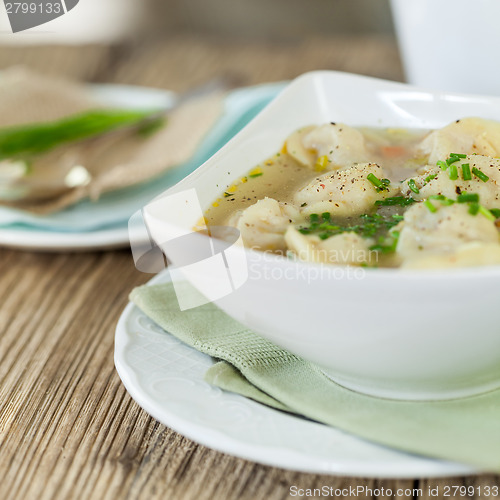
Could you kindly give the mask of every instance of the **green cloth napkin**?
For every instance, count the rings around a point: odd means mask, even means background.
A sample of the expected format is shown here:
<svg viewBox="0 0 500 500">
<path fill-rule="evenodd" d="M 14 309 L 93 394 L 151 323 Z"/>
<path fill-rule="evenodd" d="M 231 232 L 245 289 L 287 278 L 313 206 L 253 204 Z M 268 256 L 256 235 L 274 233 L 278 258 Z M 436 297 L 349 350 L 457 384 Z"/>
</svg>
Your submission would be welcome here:
<svg viewBox="0 0 500 500">
<path fill-rule="evenodd" d="M 477 396 L 447 401 L 421 402 L 396 401 L 368 396 L 343 388 L 326 377 L 318 367 L 278 347 L 244 327 L 211 303 L 181 313 L 172 283 L 138 287 L 131 294 L 131 300 L 148 316 L 166 331 L 197 350 L 222 360 L 211 367 L 206 375 L 206 380 L 224 389 L 239 393 L 273 407 L 310 418 L 374 442 L 408 452 L 470 464 L 484 470 L 500 472 L 500 390 Z"/>
</svg>

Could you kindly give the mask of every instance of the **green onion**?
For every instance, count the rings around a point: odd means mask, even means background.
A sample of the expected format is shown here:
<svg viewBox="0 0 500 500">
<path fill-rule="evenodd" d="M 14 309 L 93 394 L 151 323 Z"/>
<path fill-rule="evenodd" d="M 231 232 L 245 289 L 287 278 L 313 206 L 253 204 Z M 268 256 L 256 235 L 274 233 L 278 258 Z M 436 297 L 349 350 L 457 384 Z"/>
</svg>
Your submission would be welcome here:
<svg viewBox="0 0 500 500">
<path fill-rule="evenodd" d="M 367 180 L 372 183 L 375 187 L 379 188 L 383 187 L 383 184 L 381 180 L 376 177 L 373 173 L 369 173 L 367 177 Z"/>
<path fill-rule="evenodd" d="M 481 181 L 486 182 L 489 180 L 489 177 L 481 171 L 475 167 L 472 169 L 472 173 L 481 180 Z"/>
<path fill-rule="evenodd" d="M 494 209 L 490 209 L 490 211 L 496 218 L 500 218 L 500 209 L 498 209 L 492 208 Z"/>
<path fill-rule="evenodd" d="M 396 251 L 397 246 L 400 234 L 400 231 L 393 231 L 390 235 L 392 239 L 389 244 L 385 244 L 387 241 L 387 239 L 381 238 L 381 241 L 377 244 L 371 246 L 370 249 L 376 251 L 383 253 L 392 253 Z"/>
<path fill-rule="evenodd" d="M 460 160 L 460 158 L 455 156 L 452 156 L 446 160 L 446 164 L 449 166 L 456 162 Z"/>
<path fill-rule="evenodd" d="M 458 178 L 458 170 L 456 165 L 452 164 L 449 168 L 449 176 L 450 180 L 457 180 Z"/>
<path fill-rule="evenodd" d="M 455 201 L 449 198 L 445 198 L 444 200 L 441 200 L 441 204 L 445 206 L 449 206 L 454 204 L 455 202 Z"/>
<path fill-rule="evenodd" d="M 263 175 L 263 172 L 259 172 L 261 173 L 249 174 L 248 177 L 252 178 L 256 178 Z"/>
<path fill-rule="evenodd" d="M 406 198 L 402 196 L 397 196 L 399 197 L 389 197 L 383 200 L 378 200 L 375 202 L 375 206 L 407 206 L 412 204 L 416 201 L 411 198 Z"/>
<path fill-rule="evenodd" d="M 424 179 L 424 181 L 426 184 L 437 177 L 437 174 L 432 174 L 428 176 Z"/>
<path fill-rule="evenodd" d="M 433 213 L 437 212 L 437 208 L 432 204 L 432 202 L 428 199 L 424 201 L 425 206 L 427 207 L 429 211 Z"/>
<path fill-rule="evenodd" d="M 148 132 L 154 127 L 165 124 L 164 118 L 158 116 L 156 112 L 147 111 L 118 110 L 93 110 L 56 121 L 31 124 L 0 129 L 0 158 L 11 158 L 18 155 L 30 156 L 44 152 L 67 143 L 91 138 L 126 126 L 138 126 L 137 133 Z"/>
<path fill-rule="evenodd" d="M 488 219 L 492 221 L 493 221 L 496 219 L 495 217 L 489 210 L 482 206 L 480 206 L 478 212 L 480 213 Z"/>
<path fill-rule="evenodd" d="M 462 159 L 467 157 L 467 155 L 465 154 L 454 153 L 450 153 L 450 157 L 453 157 L 462 158 Z"/>
<path fill-rule="evenodd" d="M 470 164 L 468 163 L 464 163 L 462 166 L 462 177 L 464 181 L 468 181 L 472 179 L 470 167 Z"/>
<path fill-rule="evenodd" d="M 445 195 L 439 194 L 441 195 L 434 195 L 427 197 L 432 200 L 436 200 L 440 201 L 443 205 L 447 206 L 451 205 L 455 203 L 455 201 L 451 199 L 444 196 Z"/>
<path fill-rule="evenodd" d="M 320 223 L 319 214 L 311 214 L 309 226 L 297 228 L 299 232 L 304 235 L 315 234 L 323 240 L 333 236 L 349 232 L 357 234 L 365 238 L 371 238 L 377 235 L 388 231 L 397 225 L 404 217 L 397 215 L 393 216 L 386 214 L 364 214 L 359 217 L 360 221 L 353 224 L 348 222 L 346 226 L 334 225 L 329 220 Z M 326 211 L 322 216 L 327 215 Z"/>
<path fill-rule="evenodd" d="M 471 203 L 468 210 L 469 214 L 473 215 L 474 217 L 479 211 L 480 207 L 479 203 Z"/>
<path fill-rule="evenodd" d="M 408 186 L 413 193 L 418 194 L 419 194 L 420 191 L 419 191 L 418 187 L 417 187 L 414 179 L 410 179 L 408 182 Z"/>
<path fill-rule="evenodd" d="M 464 193 L 457 196 L 457 202 L 460 203 L 478 203 L 479 201 L 479 195 L 476 193 Z"/>
<path fill-rule="evenodd" d="M 326 223 L 323 223 L 318 226 L 318 229 L 329 231 L 338 231 L 342 228 L 339 226 Z"/>
<path fill-rule="evenodd" d="M 447 163 L 443 161 L 438 161 L 436 165 L 440 167 L 442 170 L 446 170 L 448 167 Z"/>
<path fill-rule="evenodd" d="M 322 218 L 326 223 L 326 221 L 330 221 L 331 217 L 331 214 L 328 212 L 324 212 L 321 217 L 322 217 Z"/>
</svg>

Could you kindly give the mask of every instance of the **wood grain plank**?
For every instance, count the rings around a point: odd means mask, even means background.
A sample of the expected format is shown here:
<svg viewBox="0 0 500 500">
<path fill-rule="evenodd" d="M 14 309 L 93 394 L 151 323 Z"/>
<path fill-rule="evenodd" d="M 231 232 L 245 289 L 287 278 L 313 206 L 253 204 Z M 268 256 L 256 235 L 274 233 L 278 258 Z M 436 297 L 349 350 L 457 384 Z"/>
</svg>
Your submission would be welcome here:
<svg viewBox="0 0 500 500">
<path fill-rule="evenodd" d="M 394 40 L 388 36 L 366 37 L 341 37 L 300 39 L 287 43 L 273 43 L 256 40 L 251 42 L 236 41 L 214 38 L 209 39 L 192 36 L 175 36 L 156 43 L 152 46 L 140 46 L 129 52 L 116 67 L 113 78 L 118 82 L 167 88 L 177 91 L 184 90 L 221 75 L 236 76 L 242 85 L 251 85 L 266 82 L 292 79 L 304 72 L 319 69 L 327 69 L 354 72 L 395 80 L 402 80 L 403 76 L 397 49 Z"/>
<path fill-rule="evenodd" d="M 7 372 L 2 372 L 1 440 L 0 491 L 5 499 L 31 498 L 50 499 L 75 498 L 112 499 L 119 498 L 232 499 L 289 499 L 292 484 L 304 489 L 330 486 L 335 489 L 361 485 L 396 489 L 396 485 L 411 489 L 414 481 L 377 481 L 304 474 L 264 466 L 228 456 L 197 445 L 156 422 L 138 407 L 125 392 L 113 368 L 113 334 L 115 325 L 131 287 L 145 281 L 148 277 L 137 272 L 128 253 L 49 256 L 2 251 L 2 281 L 13 285 L 2 310 L 14 318 L 3 332 L 2 340 L 10 346 Z M 499 478 L 493 477 L 483 481 L 493 482 Z"/>
<path fill-rule="evenodd" d="M 60 76 L 87 81 L 97 80 L 99 75 L 103 73 L 110 64 L 113 54 L 113 47 L 98 45 L 73 46 L 53 45 L 13 46 L 0 46 L 0 70 L 13 66 L 25 66 L 49 75 Z"/>
</svg>

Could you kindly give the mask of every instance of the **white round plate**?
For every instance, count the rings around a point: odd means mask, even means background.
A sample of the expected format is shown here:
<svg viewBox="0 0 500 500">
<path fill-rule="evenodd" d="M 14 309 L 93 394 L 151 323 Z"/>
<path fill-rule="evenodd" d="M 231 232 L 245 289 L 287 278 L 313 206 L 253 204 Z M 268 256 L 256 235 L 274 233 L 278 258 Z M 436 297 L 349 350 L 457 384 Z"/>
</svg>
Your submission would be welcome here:
<svg viewBox="0 0 500 500">
<path fill-rule="evenodd" d="M 400 452 L 370 443 L 331 427 L 278 411 L 236 394 L 221 390 L 203 381 L 204 374 L 213 362 L 212 358 L 196 351 L 163 330 L 133 305 L 129 304 L 125 309 L 117 326 L 115 340 L 115 364 L 120 377 L 130 395 L 148 413 L 165 425 L 201 444 L 219 451 L 267 465 L 307 472 L 362 477 L 392 478 L 433 477 L 471 474 L 476 471 L 464 465 L 429 459 Z M 167 271 L 152 279 L 150 284 L 170 281 Z"/>
<path fill-rule="evenodd" d="M 0 245 L 11 248 L 24 250 L 43 251 L 51 252 L 56 251 L 83 251 L 122 248 L 128 244 L 129 240 L 129 235 L 127 226 L 109 228 L 86 232 L 49 232 L 41 230 L 29 230 L 8 229 L 4 228 L 0 229 Z"/>
<path fill-rule="evenodd" d="M 83 232 L 60 232 L 31 229 L 23 231 L 18 229 L 0 228 L 0 245 L 9 248 L 30 251 L 57 252 L 83 252 L 95 250 L 108 250 L 125 248 L 129 246 L 131 237 L 137 245 L 143 234 L 142 228 L 134 227 L 129 228 L 126 222 L 120 225 L 112 227 Z"/>
</svg>

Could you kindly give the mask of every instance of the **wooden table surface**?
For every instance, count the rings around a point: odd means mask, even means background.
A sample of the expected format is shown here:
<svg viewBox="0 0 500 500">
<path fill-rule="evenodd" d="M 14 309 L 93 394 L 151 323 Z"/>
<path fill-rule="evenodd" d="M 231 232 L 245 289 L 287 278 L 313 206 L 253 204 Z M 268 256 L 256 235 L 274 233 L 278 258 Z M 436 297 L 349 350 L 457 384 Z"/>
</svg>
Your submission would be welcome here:
<svg viewBox="0 0 500 500">
<path fill-rule="evenodd" d="M 113 346 L 115 325 L 126 303 L 129 290 L 151 278 L 136 271 L 129 251 L 49 254 L 0 249 L 0 499 L 64 499 L 68 498 L 105 499 L 290 499 L 290 485 L 302 488 L 364 486 L 392 488 L 422 488 L 426 499 L 429 485 L 499 485 L 500 476 L 486 475 L 464 478 L 397 480 L 379 480 L 326 476 L 292 472 L 248 462 L 200 446 L 155 421 L 130 398 L 120 381 L 113 365 Z M 24 64 L 51 74 L 60 74 L 89 81 L 126 83 L 182 90 L 222 73 L 238 76 L 243 85 L 288 79 L 311 69 L 334 69 L 361 73 L 396 80 L 404 78 L 393 39 L 371 37 L 316 39 L 275 43 L 255 42 L 230 42 L 179 35 L 170 39 L 115 46 L 0 48 L 0 69 L 15 64 Z"/>
</svg>

